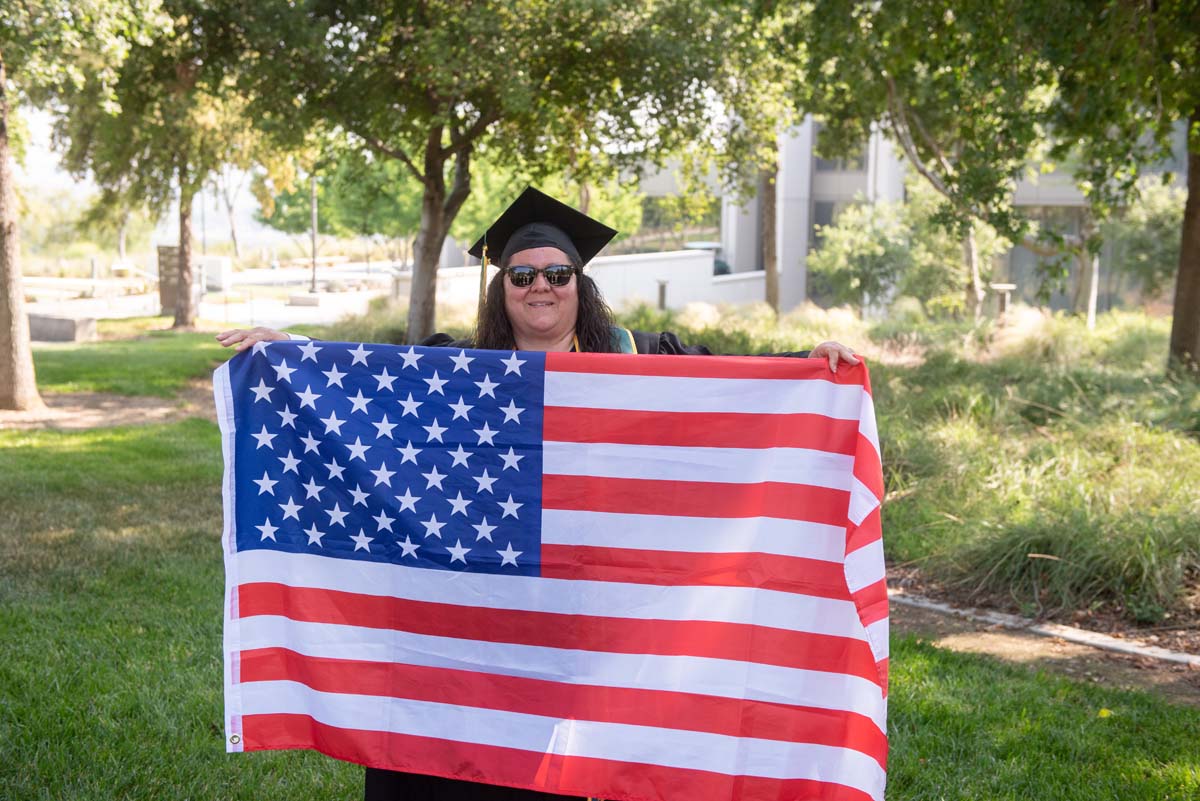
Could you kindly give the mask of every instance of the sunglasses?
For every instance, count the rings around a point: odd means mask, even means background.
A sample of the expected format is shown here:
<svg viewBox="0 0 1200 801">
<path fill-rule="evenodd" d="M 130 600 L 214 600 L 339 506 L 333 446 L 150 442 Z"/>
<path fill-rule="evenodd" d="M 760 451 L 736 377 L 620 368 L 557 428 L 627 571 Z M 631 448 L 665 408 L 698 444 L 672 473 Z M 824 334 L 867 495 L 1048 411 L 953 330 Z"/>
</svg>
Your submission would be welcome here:
<svg viewBox="0 0 1200 801">
<path fill-rule="evenodd" d="M 544 276 L 548 284 L 553 287 L 562 287 L 567 285 L 576 271 L 575 266 L 564 264 L 558 264 L 540 268 L 522 265 L 510 266 L 505 269 L 509 280 L 514 287 L 523 288 L 531 286 L 539 274 Z"/>
</svg>

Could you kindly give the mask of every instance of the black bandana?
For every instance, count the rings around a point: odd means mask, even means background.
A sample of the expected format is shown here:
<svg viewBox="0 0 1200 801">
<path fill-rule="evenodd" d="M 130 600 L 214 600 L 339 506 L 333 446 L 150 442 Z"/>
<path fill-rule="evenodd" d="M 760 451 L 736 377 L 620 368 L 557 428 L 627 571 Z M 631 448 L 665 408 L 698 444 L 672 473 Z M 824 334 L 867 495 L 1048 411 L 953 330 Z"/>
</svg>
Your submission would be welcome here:
<svg viewBox="0 0 1200 801">
<path fill-rule="evenodd" d="M 573 265 L 579 264 L 581 260 L 574 242 L 559 227 L 546 223 L 534 222 L 521 227 L 508 239 L 501 256 L 500 265 L 507 265 L 512 255 L 523 250 L 541 247 L 553 247 L 565 252 Z"/>
</svg>

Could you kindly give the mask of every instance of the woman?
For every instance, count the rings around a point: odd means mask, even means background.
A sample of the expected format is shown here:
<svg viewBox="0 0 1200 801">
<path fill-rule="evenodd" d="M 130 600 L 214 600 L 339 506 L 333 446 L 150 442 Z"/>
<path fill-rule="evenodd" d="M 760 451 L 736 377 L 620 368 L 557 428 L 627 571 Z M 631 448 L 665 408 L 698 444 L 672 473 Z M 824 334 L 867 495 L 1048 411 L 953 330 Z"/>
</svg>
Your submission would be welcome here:
<svg viewBox="0 0 1200 801">
<path fill-rule="evenodd" d="M 471 249 L 472 254 L 482 259 L 490 252 L 500 251 L 500 270 L 488 286 L 484 309 L 472 339 L 456 341 L 446 334 L 434 334 L 421 345 L 506 350 L 656 353 L 710 355 L 704 346 L 684 346 L 674 333 L 632 332 L 617 326 L 593 279 L 583 273 L 583 267 L 617 232 L 529 187 Z M 561 801 L 565 796 L 452 779 L 366 768 L 366 801 L 446 801 L 464 797 L 479 801 Z M 216 336 L 221 345 L 242 350 L 257 342 L 290 339 L 287 333 L 262 327 L 227 331 Z M 776 355 L 826 357 L 833 372 L 840 362 L 859 363 L 851 350 L 835 342 L 824 342 L 811 351 Z"/>
</svg>

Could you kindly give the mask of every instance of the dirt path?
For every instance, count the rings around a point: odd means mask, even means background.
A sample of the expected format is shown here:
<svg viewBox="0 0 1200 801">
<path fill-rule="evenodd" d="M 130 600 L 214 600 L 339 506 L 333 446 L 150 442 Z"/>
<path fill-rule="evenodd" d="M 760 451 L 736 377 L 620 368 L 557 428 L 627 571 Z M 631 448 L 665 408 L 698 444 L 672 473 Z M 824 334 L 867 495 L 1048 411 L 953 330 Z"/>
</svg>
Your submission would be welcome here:
<svg viewBox="0 0 1200 801">
<path fill-rule="evenodd" d="M 1200 671 L 1151 659 L 1115 654 L 1066 641 L 974 622 L 963 618 L 892 603 L 891 616 L 893 634 L 914 634 L 950 650 L 984 654 L 1012 663 L 1025 665 L 1108 686 L 1145 689 L 1159 692 L 1170 700 L 1200 708 Z M 0 411 L 0 429 L 55 429 L 70 430 L 164 422 L 194 417 L 216 420 L 210 380 L 202 379 L 193 382 L 175 398 L 128 397 L 98 393 L 71 393 L 46 395 L 46 410 L 29 413 Z"/>
</svg>

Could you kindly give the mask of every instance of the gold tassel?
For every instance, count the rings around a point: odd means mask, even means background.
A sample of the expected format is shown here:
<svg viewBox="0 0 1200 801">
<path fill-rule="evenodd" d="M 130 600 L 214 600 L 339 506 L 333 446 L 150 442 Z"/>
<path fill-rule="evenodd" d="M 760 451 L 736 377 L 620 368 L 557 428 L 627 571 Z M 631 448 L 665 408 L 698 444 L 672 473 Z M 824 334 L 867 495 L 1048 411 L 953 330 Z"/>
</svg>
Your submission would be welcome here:
<svg viewBox="0 0 1200 801">
<path fill-rule="evenodd" d="M 488 255 L 488 248 L 485 241 L 482 252 L 480 276 L 479 293 L 477 308 L 477 320 L 481 320 L 484 313 L 487 279 L 487 269 L 489 264 Z"/>
</svg>

